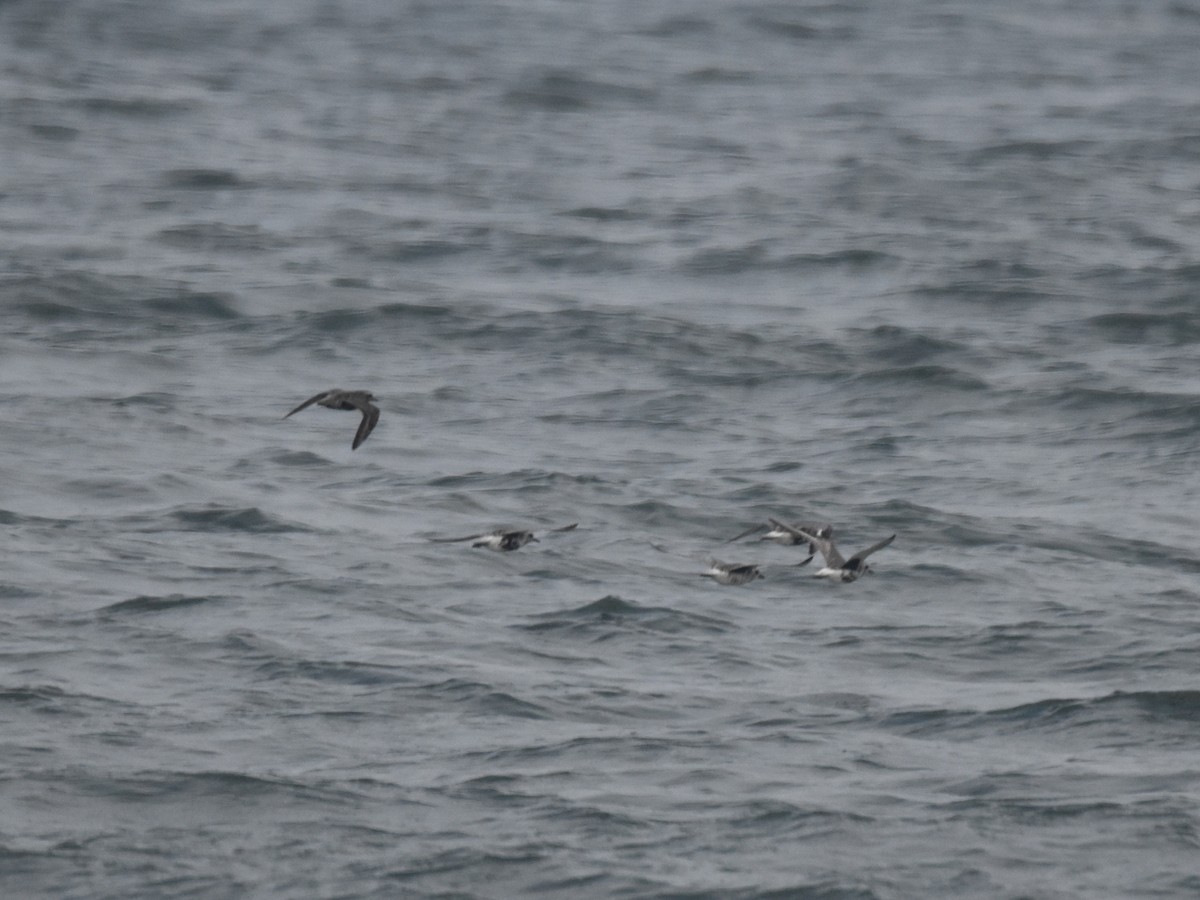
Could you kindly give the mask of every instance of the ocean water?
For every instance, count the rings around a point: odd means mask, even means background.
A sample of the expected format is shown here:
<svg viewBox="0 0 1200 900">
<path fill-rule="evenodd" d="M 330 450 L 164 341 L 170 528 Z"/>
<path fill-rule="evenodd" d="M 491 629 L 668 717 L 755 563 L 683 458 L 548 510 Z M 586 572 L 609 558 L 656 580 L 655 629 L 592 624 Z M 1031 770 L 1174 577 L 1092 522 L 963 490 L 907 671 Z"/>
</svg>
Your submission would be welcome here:
<svg viewBox="0 0 1200 900">
<path fill-rule="evenodd" d="M 1200 474 L 1200 93 L 1195 89 L 1200 3 L 1171 2 L 740 2 L 736 0 L 339 2 L 9 0 L 0 4 L 0 531 L 0 895 L 16 898 L 821 898 L 1193 898 L 1200 892 Z M 833 523 L 845 551 L 898 535 L 854 584 L 817 580 L 797 549 L 733 536 L 768 517 Z M 373 390 L 383 414 L 368 442 L 351 451 L 358 414 L 292 406 L 330 386 Z M 478 533 L 505 522 L 538 530 L 540 542 L 506 555 L 429 539 Z M 710 558 L 761 564 L 764 580 L 733 588 L 699 577 Z"/>
</svg>

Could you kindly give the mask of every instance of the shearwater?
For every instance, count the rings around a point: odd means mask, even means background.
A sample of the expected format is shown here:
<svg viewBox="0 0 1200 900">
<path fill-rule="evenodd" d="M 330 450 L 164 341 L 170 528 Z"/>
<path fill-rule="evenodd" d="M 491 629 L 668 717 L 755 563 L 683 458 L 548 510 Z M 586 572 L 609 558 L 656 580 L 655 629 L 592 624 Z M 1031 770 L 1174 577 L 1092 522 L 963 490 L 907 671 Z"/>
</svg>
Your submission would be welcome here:
<svg viewBox="0 0 1200 900">
<path fill-rule="evenodd" d="M 377 398 L 369 392 L 361 390 L 349 391 L 338 389 L 329 389 L 315 395 L 302 403 L 284 416 L 285 419 L 315 403 L 326 408 L 341 410 L 359 410 L 362 414 L 362 419 L 352 442 L 352 450 L 358 448 L 370 434 L 379 420 L 380 410 L 373 403 Z"/>
</svg>

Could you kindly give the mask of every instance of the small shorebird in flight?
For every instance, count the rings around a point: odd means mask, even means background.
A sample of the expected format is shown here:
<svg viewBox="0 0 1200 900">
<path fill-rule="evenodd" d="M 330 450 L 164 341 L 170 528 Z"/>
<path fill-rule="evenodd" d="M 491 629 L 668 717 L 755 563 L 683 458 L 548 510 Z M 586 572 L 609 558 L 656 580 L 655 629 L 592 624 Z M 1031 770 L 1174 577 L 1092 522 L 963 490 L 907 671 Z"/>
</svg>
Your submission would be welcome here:
<svg viewBox="0 0 1200 900">
<path fill-rule="evenodd" d="M 362 419 L 352 442 L 352 450 L 358 448 L 366 439 L 375 427 L 380 417 L 380 409 L 372 403 L 377 399 L 371 392 L 359 390 L 353 391 L 330 389 L 317 394 L 302 403 L 283 417 L 289 417 L 315 403 L 324 407 L 337 410 L 357 410 L 361 412 Z"/>
<path fill-rule="evenodd" d="M 804 532 L 820 538 L 832 539 L 833 533 L 833 526 L 828 524 L 822 525 L 797 523 L 789 527 L 782 527 L 778 524 L 771 524 L 767 533 L 758 538 L 763 541 L 771 541 L 788 546 L 793 546 L 808 543 L 810 552 L 815 554 L 817 547 L 815 543 L 801 536 L 796 532 Z M 765 526 L 757 525 L 724 542 L 732 543 L 761 530 Z"/>
<path fill-rule="evenodd" d="M 820 551 L 825 561 L 825 565 L 815 573 L 815 577 L 825 577 L 844 582 L 852 582 L 871 570 L 865 561 L 867 557 L 892 543 L 896 536 L 895 534 L 867 548 L 856 553 L 847 559 L 842 557 L 831 537 L 822 537 L 787 525 L 774 519 L 770 519 L 771 526 L 793 532 L 800 538 L 812 542 Z"/>
<path fill-rule="evenodd" d="M 432 542 L 444 543 L 472 541 L 472 548 L 484 547 L 496 551 L 514 551 L 532 542 L 540 542 L 533 531 L 529 530 L 501 527 L 494 530 L 461 537 L 447 538 L 431 538 Z M 574 530 L 579 523 L 573 523 L 567 526 L 550 530 L 546 533 L 559 533 Z"/>
</svg>

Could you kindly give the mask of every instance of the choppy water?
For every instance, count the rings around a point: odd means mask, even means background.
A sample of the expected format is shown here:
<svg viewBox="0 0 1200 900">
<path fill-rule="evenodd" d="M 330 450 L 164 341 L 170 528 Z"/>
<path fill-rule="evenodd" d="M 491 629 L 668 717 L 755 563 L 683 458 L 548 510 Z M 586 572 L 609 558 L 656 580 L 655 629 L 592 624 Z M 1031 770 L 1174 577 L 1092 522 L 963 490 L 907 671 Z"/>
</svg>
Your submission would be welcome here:
<svg viewBox="0 0 1200 900">
<path fill-rule="evenodd" d="M 1195 3 L 771 2 L 52 2 L 0 3 L 0 378 L 0 624 L 0 891 L 5 897 L 669 897 L 673 898 L 1196 897 L 1200 842 L 1200 578 L 1197 447 L 1200 436 L 1200 100 L 1195 81 L 1200 9 Z M 770 515 L 835 523 L 847 550 L 898 532 L 867 578 L 846 586 L 813 580 L 790 547 L 722 541 Z M 375 434 L 351 453 L 357 415 L 314 408 L 281 420 L 303 398 L 330 386 L 371 388 L 384 410 Z M 510 522 L 542 529 L 581 523 L 511 555 L 428 541 Z M 709 555 L 762 564 L 767 579 L 736 589 L 698 578 Z"/>
</svg>

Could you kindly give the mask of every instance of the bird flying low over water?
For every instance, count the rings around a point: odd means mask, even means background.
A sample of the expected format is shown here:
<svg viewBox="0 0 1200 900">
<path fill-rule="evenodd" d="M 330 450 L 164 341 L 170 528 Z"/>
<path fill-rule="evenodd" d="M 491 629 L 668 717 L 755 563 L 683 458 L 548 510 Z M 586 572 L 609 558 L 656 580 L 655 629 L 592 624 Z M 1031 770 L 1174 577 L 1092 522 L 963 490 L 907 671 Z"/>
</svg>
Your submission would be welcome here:
<svg viewBox="0 0 1200 900">
<path fill-rule="evenodd" d="M 432 542 L 444 543 L 472 541 L 472 548 L 484 547 L 496 551 L 514 551 L 532 542 L 540 542 L 533 531 L 529 530 L 502 527 L 490 531 L 460 537 L 446 538 L 430 538 Z M 578 522 L 566 526 L 549 530 L 545 533 L 559 533 L 573 530 L 578 527 Z"/>
<path fill-rule="evenodd" d="M 804 532 L 823 538 L 831 539 L 833 534 L 833 526 L 828 524 L 822 525 L 797 523 L 789 527 L 782 527 L 772 524 L 766 534 L 760 536 L 758 540 L 771 541 L 788 546 L 792 546 L 808 543 L 810 553 L 815 553 L 817 549 L 815 544 L 800 536 L 797 532 Z M 732 543 L 761 530 L 765 526 L 757 525 L 724 542 Z"/>
<path fill-rule="evenodd" d="M 708 571 L 701 573 L 701 577 L 710 577 L 718 583 L 728 585 L 742 585 L 763 577 L 757 565 L 749 564 L 732 564 L 713 559 L 710 562 Z"/>
<path fill-rule="evenodd" d="M 761 573 L 759 564 L 732 564 L 722 562 L 714 558 L 710 558 L 709 568 L 706 572 L 701 573 L 701 577 L 710 577 L 715 581 L 721 584 L 732 585 L 741 585 L 766 577 Z M 802 567 L 813 559 L 811 554 L 801 562 L 787 567 L 792 568 Z"/>
<path fill-rule="evenodd" d="M 799 562 L 787 565 L 767 564 L 728 563 L 709 557 L 708 569 L 700 575 L 711 578 L 718 583 L 728 585 L 740 585 L 765 577 L 762 573 L 761 568 L 798 568 L 806 565 L 814 558 L 811 554 Z M 693 554 L 676 552 L 661 544 L 649 541 L 649 546 L 661 553 L 674 556 L 694 558 Z"/>
<path fill-rule="evenodd" d="M 317 394 L 302 403 L 283 417 L 287 418 L 315 403 L 324 407 L 337 410 L 357 410 L 361 412 L 362 419 L 352 442 L 352 450 L 358 448 L 367 438 L 375 427 L 380 417 L 380 409 L 372 403 L 377 399 L 371 392 L 361 390 L 349 391 L 338 389 L 330 389 Z"/>
<path fill-rule="evenodd" d="M 895 534 L 867 548 L 856 553 L 847 559 L 842 557 L 831 537 L 822 537 L 785 524 L 774 519 L 770 519 L 771 526 L 795 533 L 799 537 L 816 545 L 825 560 L 825 565 L 814 574 L 818 577 L 825 577 L 843 582 L 851 582 L 871 571 L 865 561 L 867 557 L 892 543 L 896 536 Z"/>
</svg>

